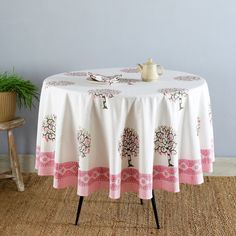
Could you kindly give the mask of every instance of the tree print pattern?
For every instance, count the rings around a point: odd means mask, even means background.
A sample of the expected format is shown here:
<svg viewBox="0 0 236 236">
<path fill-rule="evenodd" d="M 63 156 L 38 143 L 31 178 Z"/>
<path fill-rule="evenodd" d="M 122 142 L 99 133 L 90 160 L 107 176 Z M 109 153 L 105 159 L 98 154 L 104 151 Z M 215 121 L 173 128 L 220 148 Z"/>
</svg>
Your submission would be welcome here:
<svg viewBox="0 0 236 236">
<path fill-rule="evenodd" d="M 155 132 L 154 144 L 155 152 L 157 152 L 161 155 L 163 155 L 167 157 L 168 161 L 168 165 L 169 167 L 173 167 L 173 164 L 171 163 L 172 159 L 172 156 L 176 154 L 177 153 L 176 148 L 177 150 L 176 134 L 172 128 L 167 126 L 160 126 Z"/>
<path fill-rule="evenodd" d="M 200 118 L 201 117 L 197 117 L 197 136 L 199 136 L 200 128 L 201 123 Z"/>
<path fill-rule="evenodd" d="M 59 86 L 67 86 L 75 84 L 74 82 L 68 81 L 49 81 L 47 82 L 46 83 L 46 88 L 53 86 L 56 86 L 54 87 Z"/>
<path fill-rule="evenodd" d="M 209 119 L 210 123 L 212 123 L 212 111 L 210 103 L 208 107 L 208 111 Z"/>
<path fill-rule="evenodd" d="M 87 72 L 68 72 L 64 73 L 64 75 L 69 76 L 87 76 Z"/>
<path fill-rule="evenodd" d="M 95 90 L 90 90 L 87 92 L 95 98 L 97 97 L 101 99 L 102 99 L 103 107 L 103 109 L 108 109 L 107 104 L 107 98 L 113 98 L 114 96 L 119 94 L 120 92 L 119 90 L 107 89 L 93 89 Z"/>
<path fill-rule="evenodd" d="M 200 80 L 200 77 L 194 76 L 177 76 L 179 77 L 174 77 L 175 80 L 184 81 L 196 81 Z"/>
<path fill-rule="evenodd" d="M 87 156 L 90 152 L 91 142 L 91 136 L 88 131 L 87 131 L 84 129 L 80 128 L 78 131 L 77 136 L 78 143 L 79 155 L 83 158 Z"/>
<path fill-rule="evenodd" d="M 183 109 L 184 108 L 182 103 L 183 103 L 183 99 L 188 96 L 188 89 L 176 88 L 164 88 L 166 89 L 161 89 L 160 92 L 164 94 L 164 96 L 168 98 L 170 101 L 174 102 L 178 101 L 179 103 L 179 110 Z"/>
<path fill-rule="evenodd" d="M 54 141 L 56 136 L 56 116 L 52 114 L 53 115 L 47 115 L 44 119 L 42 125 L 42 134 L 43 138 L 47 141 L 46 142 L 50 141 Z"/>
<path fill-rule="evenodd" d="M 136 68 L 125 68 L 120 70 L 121 72 L 130 73 L 137 73 L 140 71 Z"/>
<path fill-rule="evenodd" d="M 129 85 L 134 85 L 134 83 L 141 82 L 142 82 L 142 80 L 136 79 L 121 78 L 118 79 L 119 83 L 127 83 Z"/>
<path fill-rule="evenodd" d="M 125 128 L 122 135 L 119 143 L 119 147 L 118 149 L 122 158 L 126 158 L 128 161 L 128 167 L 133 167 L 132 161 L 132 157 L 138 157 L 139 153 L 139 140 L 137 132 L 136 133 L 135 129 L 129 128 Z"/>
</svg>

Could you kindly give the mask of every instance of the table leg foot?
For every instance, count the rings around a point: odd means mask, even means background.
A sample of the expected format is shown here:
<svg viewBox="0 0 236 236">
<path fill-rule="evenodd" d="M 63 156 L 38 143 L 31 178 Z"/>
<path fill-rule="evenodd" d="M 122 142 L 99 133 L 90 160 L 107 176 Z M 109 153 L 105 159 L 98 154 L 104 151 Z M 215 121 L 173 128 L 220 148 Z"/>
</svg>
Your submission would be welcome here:
<svg viewBox="0 0 236 236">
<path fill-rule="evenodd" d="M 84 198 L 83 196 L 80 196 L 79 201 L 77 212 L 75 224 L 76 226 L 78 224 L 80 213 L 82 206 L 82 205 Z"/>
<path fill-rule="evenodd" d="M 152 192 L 152 196 L 151 200 L 154 214 L 157 227 L 157 229 L 160 229 L 160 226 L 158 216 L 156 203 L 155 199 L 154 190 Z"/>
</svg>

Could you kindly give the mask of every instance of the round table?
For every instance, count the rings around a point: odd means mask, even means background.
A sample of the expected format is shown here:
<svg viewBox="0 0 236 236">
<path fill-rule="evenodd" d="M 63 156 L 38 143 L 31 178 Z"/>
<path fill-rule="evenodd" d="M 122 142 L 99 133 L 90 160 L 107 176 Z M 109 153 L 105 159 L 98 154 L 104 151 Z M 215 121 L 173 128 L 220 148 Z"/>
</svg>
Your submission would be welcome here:
<svg viewBox="0 0 236 236">
<path fill-rule="evenodd" d="M 54 75 L 44 80 L 41 96 L 38 123 L 36 161 L 36 167 L 39 175 L 52 175 L 54 180 L 53 185 L 56 189 L 71 186 L 77 187 L 77 193 L 81 196 L 87 196 L 91 193 L 102 188 L 108 189 L 110 198 L 119 198 L 122 191 L 136 191 L 141 199 L 150 199 L 152 195 L 152 189 L 158 188 L 173 192 L 178 192 L 180 183 L 195 184 L 203 183 L 203 172 L 211 172 L 214 159 L 212 117 L 208 87 L 206 81 L 198 76 L 182 72 L 166 70 L 157 82 L 142 82 L 140 74 L 136 68 L 111 68 L 105 69 L 71 72 Z M 88 76 L 88 72 L 109 76 L 117 74 L 123 75 L 117 82 L 112 84 L 93 81 Z"/>
</svg>

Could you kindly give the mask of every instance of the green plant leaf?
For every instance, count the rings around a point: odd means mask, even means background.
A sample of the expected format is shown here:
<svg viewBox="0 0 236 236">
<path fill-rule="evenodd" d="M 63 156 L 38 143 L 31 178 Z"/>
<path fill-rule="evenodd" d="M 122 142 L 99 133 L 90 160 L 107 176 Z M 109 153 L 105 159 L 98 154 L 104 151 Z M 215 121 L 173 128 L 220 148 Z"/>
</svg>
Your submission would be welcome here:
<svg viewBox="0 0 236 236">
<path fill-rule="evenodd" d="M 15 92 L 17 95 L 17 103 L 19 108 L 25 107 L 30 109 L 35 106 L 34 101 L 39 101 L 39 94 L 37 86 L 33 84 L 30 80 L 24 80 L 21 76 L 17 74 L 13 71 L 12 75 L 6 72 L 0 74 L 0 92 Z"/>
</svg>

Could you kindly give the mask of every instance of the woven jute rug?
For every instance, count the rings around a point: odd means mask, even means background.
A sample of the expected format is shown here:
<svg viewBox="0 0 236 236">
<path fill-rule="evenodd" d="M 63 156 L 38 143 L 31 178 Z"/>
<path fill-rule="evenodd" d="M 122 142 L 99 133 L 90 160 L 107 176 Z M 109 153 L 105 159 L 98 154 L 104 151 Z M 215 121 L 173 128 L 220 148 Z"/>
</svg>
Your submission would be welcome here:
<svg viewBox="0 0 236 236">
<path fill-rule="evenodd" d="M 0 180 L 0 235 L 23 235 L 25 236 L 50 235 L 61 236 L 59 235 L 108 236 L 134 236 L 139 235 L 144 236 L 153 235 L 208 236 L 236 236 L 236 177 L 205 177 L 205 183 L 199 186 L 181 185 L 181 193 L 171 193 L 161 190 L 155 191 L 161 225 L 161 229 L 157 231 L 150 201 L 144 201 L 144 205 L 140 205 L 137 195 L 133 193 L 124 193 L 119 200 L 115 200 L 109 199 L 106 191 L 98 192 L 89 197 L 85 198 L 82 208 L 79 227 L 74 225 L 78 201 L 78 197 L 75 189 L 71 188 L 60 190 L 52 189 L 52 177 L 39 177 L 35 174 L 25 174 L 24 177 L 26 188 L 25 192 L 17 192 L 15 184 L 12 180 Z"/>
</svg>

